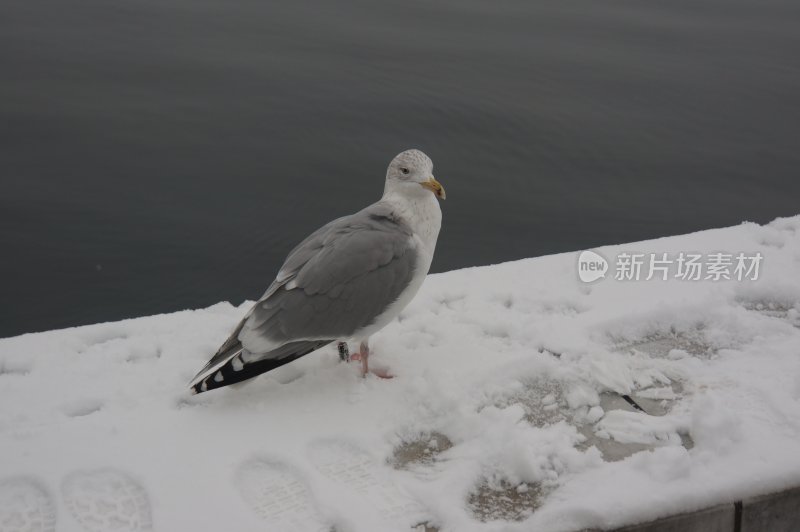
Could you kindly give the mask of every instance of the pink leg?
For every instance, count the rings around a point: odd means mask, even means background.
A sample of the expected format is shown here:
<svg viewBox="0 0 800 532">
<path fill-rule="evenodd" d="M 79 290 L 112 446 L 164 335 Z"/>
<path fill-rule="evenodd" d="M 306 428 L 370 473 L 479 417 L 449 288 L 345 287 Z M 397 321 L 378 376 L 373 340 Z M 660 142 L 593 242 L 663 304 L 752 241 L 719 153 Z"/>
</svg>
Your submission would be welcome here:
<svg viewBox="0 0 800 532">
<path fill-rule="evenodd" d="M 360 350 L 359 352 L 362 365 L 362 377 L 366 377 L 367 373 L 369 372 L 368 363 L 369 354 L 370 354 L 368 343 L 365 341 L 360 343 Z"/>
<path fill-rule="evenodd" d="M 361 359 L 361 353 L 359 352 L 354 352 L 356 353 L 351 353 L 349 357 L 348 362 L 353 361 L 360 361 Z"/>
<path fill-rule="evenodd" d="M 351 355 L 350 360 L 356 361 L 360 360 L 362 365 L 361 371 L 362 377 L 366 377 L 369 372 L 368 358 L 369 358 L 370 351 L 367 340 L 359 345 L 359 352 Z M 382 370 L 374 370 L 373 372 L 377 377 L 388 379 L 394 377 L 387 372 Z"/>
</svg>

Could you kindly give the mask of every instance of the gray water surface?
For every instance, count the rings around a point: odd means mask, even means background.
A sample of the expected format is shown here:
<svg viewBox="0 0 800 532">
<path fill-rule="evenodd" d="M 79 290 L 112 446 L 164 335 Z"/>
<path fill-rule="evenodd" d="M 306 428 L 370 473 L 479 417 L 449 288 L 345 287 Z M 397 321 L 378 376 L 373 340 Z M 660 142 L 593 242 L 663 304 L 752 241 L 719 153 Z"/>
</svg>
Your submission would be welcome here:
<svg viewBox="0 0 800 532">
<path fill-rule="evenodd" d="M 327 220 L 355 211 L 380 196 L 386 164 L 399 150 L 420 147 L 434 159 L 436 177 L 447 187 L 443 228 L 432 270 L 440 271 L 730 225 L 746 220 L 761 222 L 800 212 L 800 3 L 795 0 L 358 0 L 297 2 L 262 0 L 0 0 L 0 298 L 0 336 L 205 306 L 224 299 L 237 303 L 261 294 L 294 244 Z"/>
</svg>

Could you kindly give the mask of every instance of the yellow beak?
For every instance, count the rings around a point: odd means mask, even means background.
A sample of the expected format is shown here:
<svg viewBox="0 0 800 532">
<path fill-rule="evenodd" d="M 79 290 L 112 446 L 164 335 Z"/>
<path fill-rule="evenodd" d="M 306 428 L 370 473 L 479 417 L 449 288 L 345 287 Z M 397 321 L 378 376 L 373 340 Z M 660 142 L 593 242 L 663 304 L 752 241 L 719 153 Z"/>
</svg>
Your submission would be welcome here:
<svg viewBox="0 0 800 532">
<path fill-rule="evenodd" d="M 435 179 L 431 176 L 428 181 L 420 183 L 422 187 L 429 189 L 434 193 L 436 197 L 442 200 L 446 200 L 446 194 L 444 189 L 442 185 Z"/>
</svg>

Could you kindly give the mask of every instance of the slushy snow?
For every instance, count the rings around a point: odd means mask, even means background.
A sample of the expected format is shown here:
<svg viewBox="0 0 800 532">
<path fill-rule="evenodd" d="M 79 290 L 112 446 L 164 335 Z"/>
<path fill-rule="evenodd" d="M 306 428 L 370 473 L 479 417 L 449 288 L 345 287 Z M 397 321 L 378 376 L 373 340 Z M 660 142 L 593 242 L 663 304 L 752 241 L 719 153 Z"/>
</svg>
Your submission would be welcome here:
<svg viewBox="0 0 800 532">
<path fill-rule="evenodd" d="M 800 485 L 800 215 L 761 226 L 752 224 L 594 250 L 613 263 L 606 277 L 588 285 L 577 280 L 577 252 L 431 275 L 403 314 L 373 338 L 373 361 L 396 376 L 391 380 L 359 376 L 359 364 L 340 363 L 335 344 L 240 387 L 191 396 L 186 386 L 250 306 L 221 303 L 205 309 L 0 339 L 0 531 L 358 531 L 432 529 L 447 531 L 568 531 L 587 527 L 610 528 Z M 759 280 L 615 280 L 613 258 L 622 253 L 762 253 Z"/>
</svg>

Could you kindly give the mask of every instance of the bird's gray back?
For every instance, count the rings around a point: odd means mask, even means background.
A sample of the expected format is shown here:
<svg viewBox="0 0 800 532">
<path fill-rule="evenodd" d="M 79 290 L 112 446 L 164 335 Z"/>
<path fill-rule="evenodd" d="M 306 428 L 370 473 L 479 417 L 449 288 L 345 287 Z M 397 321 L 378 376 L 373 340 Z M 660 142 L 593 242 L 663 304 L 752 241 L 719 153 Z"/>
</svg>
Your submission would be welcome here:
<svg viewBox="0 0 800 532">
<path fill-rule="evenodd" d="M 411 228 L 386 203 L 378 202 L 355 214 L 337 219 L 319 229 L 298 245 L 288 256 L 275 281 L 245 319 L 238 336 L 246 350 L 254 354 L 266 352 L 271 346 L 301 339 L 332 339 L 347 338 L 360 329 L 369 325 L 391 305 L 411 282 L 417 262 L 418 251 L 413 243 Z"/>
</svg>

